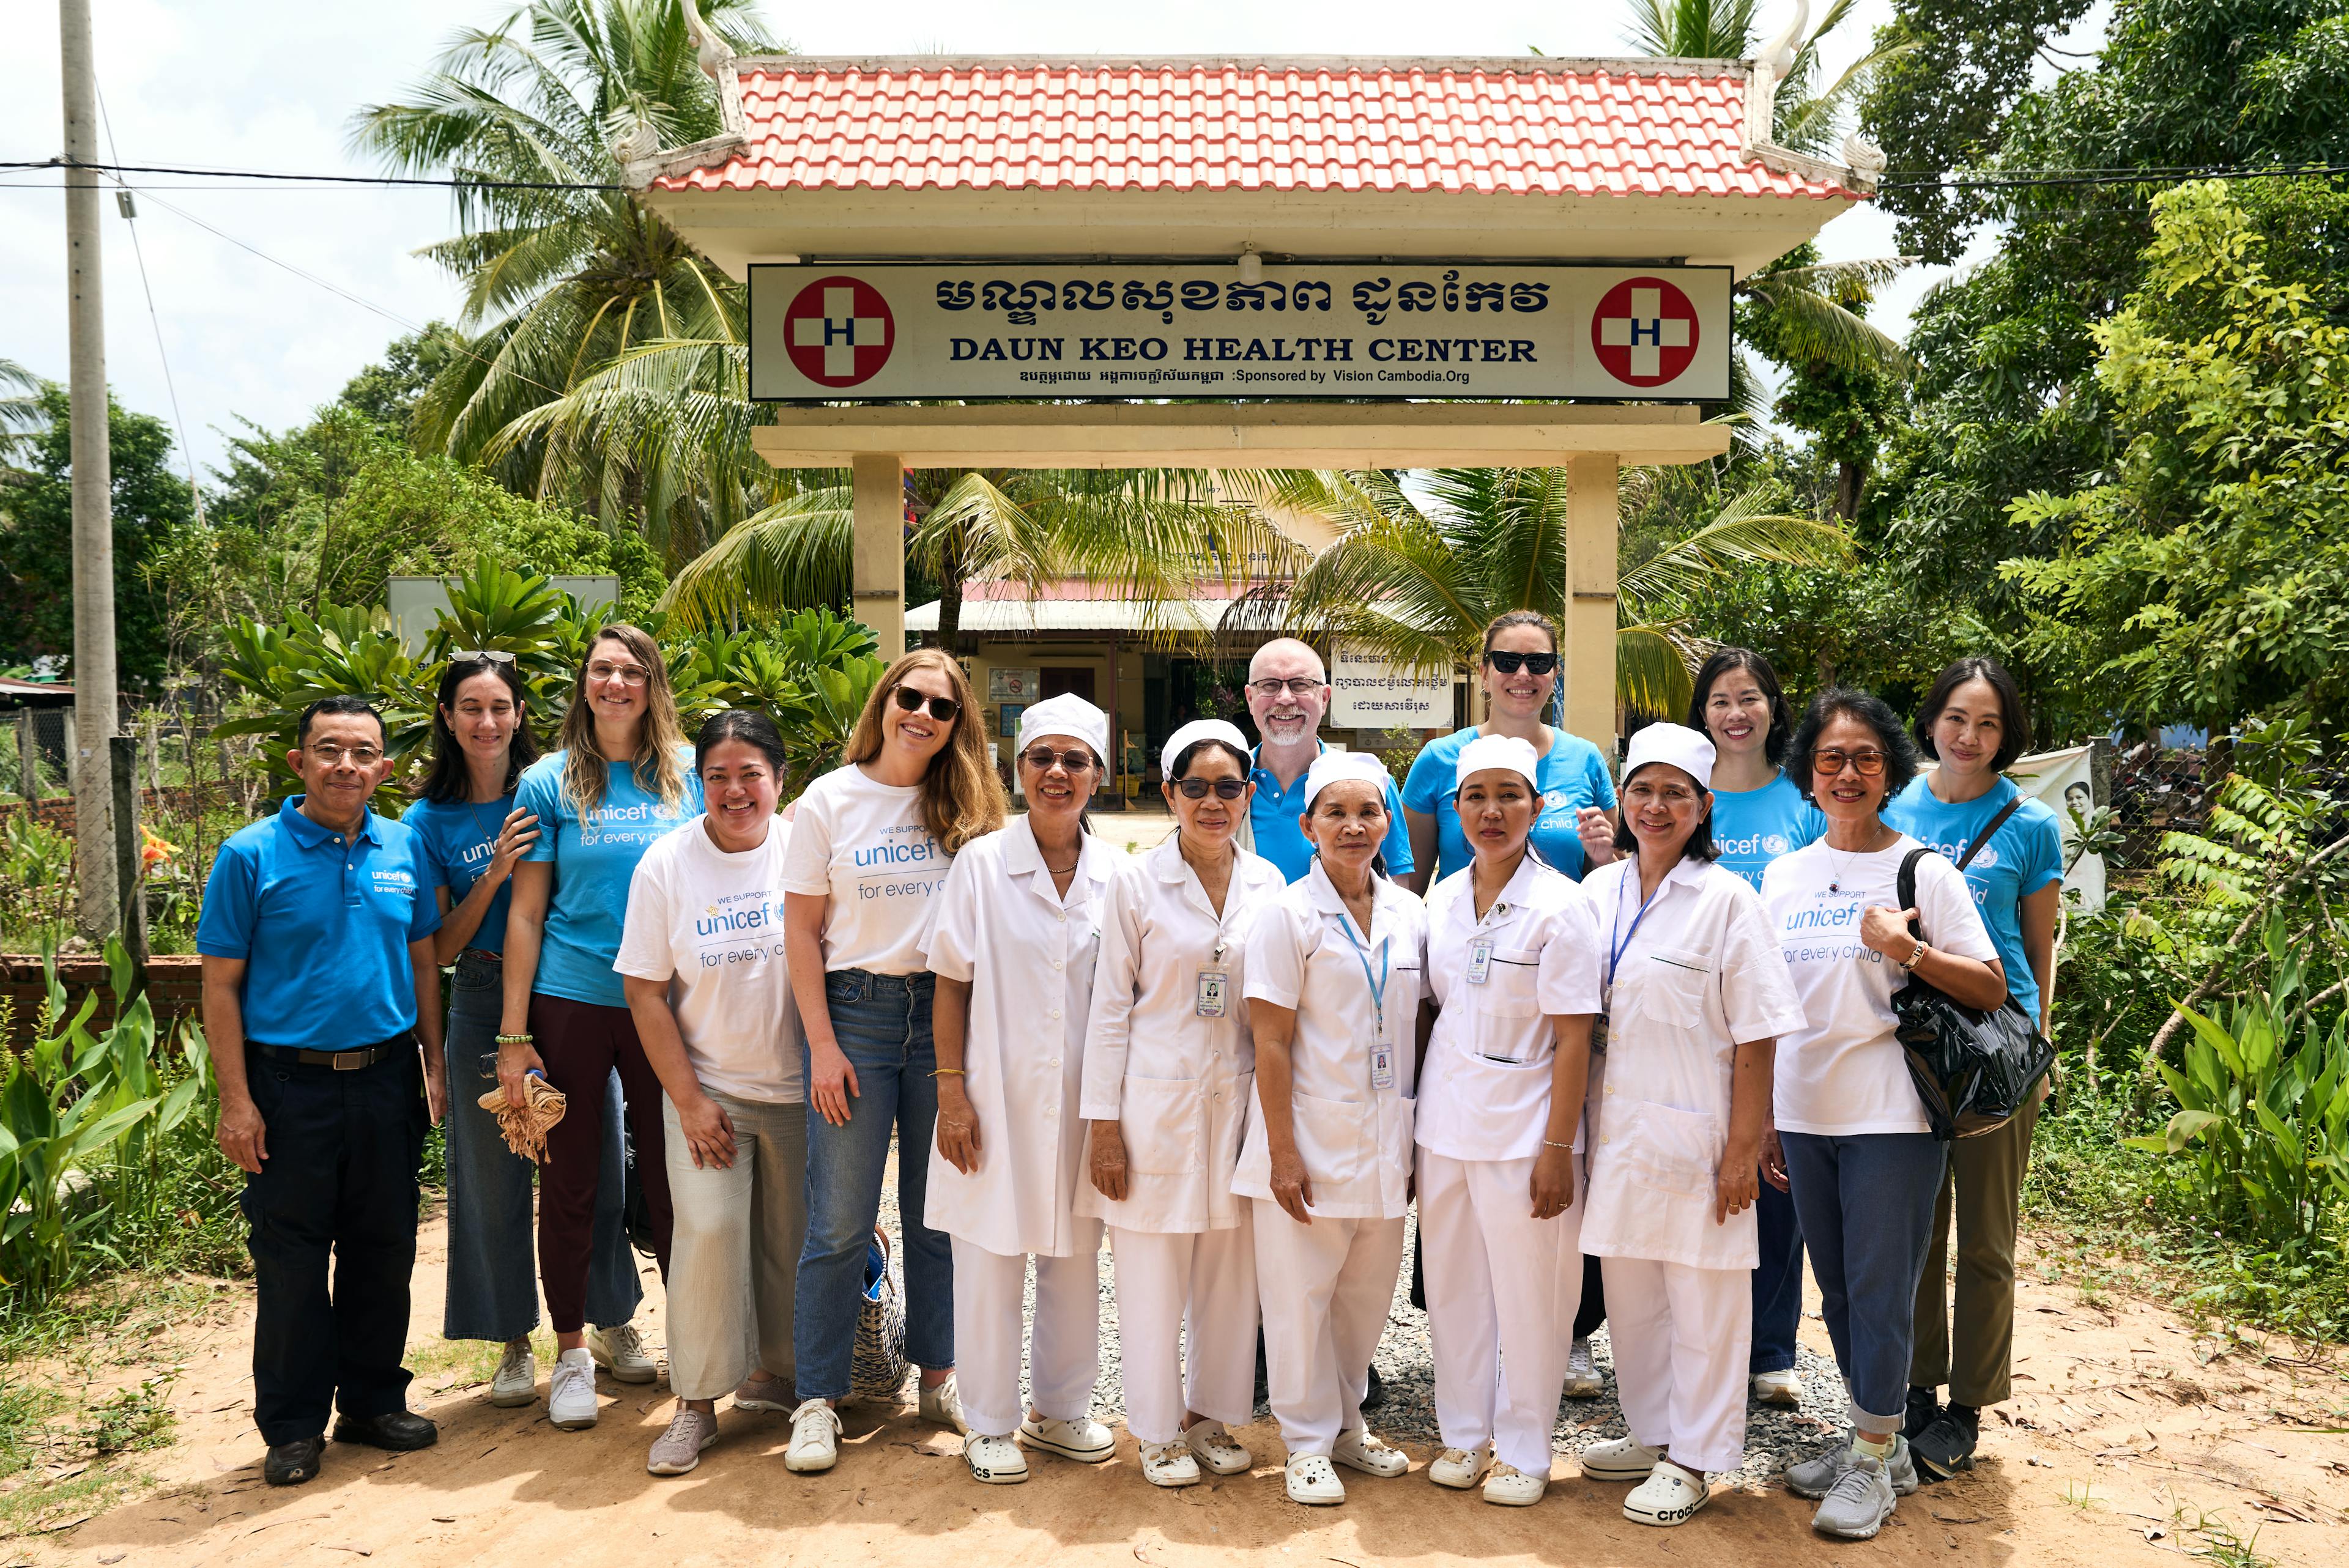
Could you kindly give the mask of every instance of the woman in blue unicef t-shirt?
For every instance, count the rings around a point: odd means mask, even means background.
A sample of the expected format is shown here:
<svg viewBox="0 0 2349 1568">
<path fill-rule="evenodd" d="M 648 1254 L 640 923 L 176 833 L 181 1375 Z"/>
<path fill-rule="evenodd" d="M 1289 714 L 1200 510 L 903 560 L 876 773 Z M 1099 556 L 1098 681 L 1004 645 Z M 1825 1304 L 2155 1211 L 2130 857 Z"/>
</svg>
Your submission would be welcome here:
<svg viewBox="0 0 2349 1568">
<path fill-rule="evenodd" d="M 1918 710 L 1913 730 L 1925 754 L 1939 762 L 1883 809 L 1884 821 L 1957 862 L 1973 850 L 1963 872 L 2002 964 L 2011 993 L 2043 1029 L 2064 868 L 2060 822 L 2049 806 L 2022 794 L 2005 775 L 2030 737 L 2026 713 L 2013 677 L 1993 658 L 1961 658 L 1942 673 Z M 1953 1142 L 1917 1306 L 1908 1403 L 1908 1437 L 1919 1470 L 1936 1480 L 1972 1464 L 1982 1408 L 2009 1398 L 2019 1197 L 2038 1109 L 2035 1098 L 2001 1129 Z M 1945 1296 L 1948 1234 L 1954 1213 L 1958 1258 L 1954 1328 Z M 1937 1391 L 1946 1381 L 1951 1401 L 1942 1408 Z M 2013 810 L 1991 832 L 1992 824 L 2012 803 Z"/>
<path fill-rule="evenodd" d="M 496 1037 L 502 1008 L 502 960 L 512 869 L 539 839 L 537 816 L 515 805 L 518 778 L 539 755 L 529 721 L 529 696 L 510 654 L 477 653 L 453 657 L 442 672 L 432 722 L 431 764 L 419 798 L 400 818 L 420 841 L 444 918 L 435 938 L 440 963 L 454 966 L 447 1018 L 449 1254 L 443 1337 L 500 1343 L 504 1348 L 487 1396 L 494 1407 L 526 1406 L 536 1398 L 537 1369 L 528 1337 L 541 1320 L 533 1229 L 535 1167 L 505 1144 L 493 1114 L 477 1102 L 498 1086 Z M 624 1228 L 620 1095 L 615 1076 L 607 1078 L 587 1313 L 607 1339 L 626 1337 L 642 1290 Z"/>
<path fill-rule="evenodd" d="M 637 627 L 616 623 L 601 629 L 587 647 L 561 731 L 562 747 L 529 768 L 520 779 L 515 804 L 538 817 L 542 834 L 514 871 L 507 931 L 498 1075 L 512 1104 L 521 1105 L 524 1073 L 537 1068 L 567 1098 L 566 1114 L 547 1134 L 548 1159 L 541 1169 L 539 1241 L 541 1281 L 560 1353 L 549 1382 L 549 1420 L 560 1429 L 595 1425 L 594 1361 L 642 1382 L 645 1358 L 630 1330 L 589 1347 L 585 1331 L 605 1081 L 618 1071 L 657 1260 L 666 1282 L 671 1233 L 661 1087 L 638 1037 L 616 963 L 633 874 L 648 847 L 702 810 L 702 795 L 658 646 Z"/>
<path fill-rule="evenodd" d="M 1715 747 L 1713 830 L 1720 864 L 1743 877 L 1759 892 L 1764 871 L 1774 859 L 1811 843 L 1825 831 L 1825 818 L 1779 767 L 1795 724 L 1773 666 L 1761 655 L 1740 647 L 1723 647 L 1707 659 L 1695 678 L 1687 724 L 1706 733 Z M 1752 1335 L 1748 1371 L 1754 1396 L 1766 1404 L 1798 1405 L 1802 1390 L 1796 1366 L 1797 1331 L 1802 1303 L 1803 1239 L 1774 1135 L 1766 1139 L 1756 1210 L 1759 1261 L 1752 1277 Z"/>
</svg>

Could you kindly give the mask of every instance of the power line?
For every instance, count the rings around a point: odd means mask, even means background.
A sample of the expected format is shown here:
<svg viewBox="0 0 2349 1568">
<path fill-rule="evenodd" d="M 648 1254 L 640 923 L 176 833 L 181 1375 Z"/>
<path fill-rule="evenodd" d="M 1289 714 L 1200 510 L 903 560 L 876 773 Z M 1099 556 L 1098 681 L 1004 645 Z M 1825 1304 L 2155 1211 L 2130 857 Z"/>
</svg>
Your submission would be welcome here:
<svg viewBox="0 0 2349 1568">
<path fill-rule="evenodd" d="M 82 168 L 110 174 L 142 173 L 308 184 L 440 188 L 445 189 L 605 192 L 626 192 L 632 188 L 621 184 L 585 181 L 492 180 L 489 179 L 348 175 L 216 169 L 198 167 L 78 163 L 62 156 L 40 160 L 0 160 L 0 169 L 28 170 Z"/>
<path fill-rule="evenodd" d="M 2137 184 L 2191 180 L 2238 181 L 2334 176 L 2349 172 L 2349 164 L 2251 169 L 2187 168 L 2026 176 L 1879 181 L 1878 191 L 1931 189 L 1956 190 L 2002 190 Z"/>
<path fill-rule="evenodd" d="M 122 191 L 122 214 L 129 229 L 139 269 L 173 415 L 173 419 L 186 463 L 196 524 L 201 528 L 205 522 L 203 500 L 197 475 L 192 447 L 189 441 L 155 303 L 136 222 L 135 200 L 130 196 L 127 183 L 117 178 L 116 181 Z M 119 152 L 101 87 L 92 80 L 109 150 Z"/>
</svg>

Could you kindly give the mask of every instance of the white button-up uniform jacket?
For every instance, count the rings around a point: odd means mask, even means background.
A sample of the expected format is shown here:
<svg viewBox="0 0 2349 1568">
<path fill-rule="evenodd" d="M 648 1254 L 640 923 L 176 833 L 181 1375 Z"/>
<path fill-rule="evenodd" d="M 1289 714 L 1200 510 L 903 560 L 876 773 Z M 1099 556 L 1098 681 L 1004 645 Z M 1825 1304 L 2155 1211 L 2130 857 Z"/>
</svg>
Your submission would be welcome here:
<svg viewBox="0 0 2349 1568">
<path fill-rule="evenodd" d="M 1345 904 L 1317 858 L 1309 874 L 1262 907 L 1251 924 L 1247 945 L 1246 993 L 1297 1012 L 1292 1045 L 1292 1126 L 1314 1198 L 1311 1212 L 1340 1219 L 1402 1219 L 1413 1161 L 1415 1031 L 1424 966 L 1424 909 L 1418 898 L 1388 880 L 1373 879 L 1372 926 L 1365 944 L 1371 976 L 1379 974 L 1381 944 L 1388 950 L 1383 1037 L 1394 1057 L 1392 1086 L 1373 1088 L 1373 992 L 1349 932 Z M 1251 1097 L 1247 1130 L 1232 1191 L 1240 1197 L 1271 1200 L 1269 1149 L 1260 1100 Z"/>
<path fill-rule="evenodd" d="M 1077 1113 L 1083 1037 L 1096 962 L 1102 890 L 1123 856 L 1087 834 L 1065 901 L 1057 892 L 1027 820 L 1022 818 L 967 845 L 955 858 L 922 944 L 927 968 L 938 976 L 971 985 L 965 1047 L 965 1087 L 978 1119 L 980 1146 L 978 1171 L 967 1176 L 930 1149 L 926 1223 L 1000 1255 L 1070 1256 L 1075 1249 L 1072 1202 L 1083 1159 L 1081 1119 Z"/>
<path fill-rule="evenodd" d="M 1719 1270 L 1754 1268 L 1758 1260 L 1754 1209 L 1714 1224 L 1715 1181 L 1729 1130 L 1735 1044 L 1774 1038 L 1804 1027 L 1805 1016 L 1771 925 L 1749 883 L 1719 865 L 1685 859 L 1668 874 L 1634 934 L 1640 892 L 1635 859 L 1595 870 L 1581 886 L 1595 906 L 1602 942 L 1625 947 L 1613 973 L 1602 1109 L 1590 1157 L 1581 1243 L 1583 1252 Z"/>
<path fill-rule="evenodd" d="M 1118 867 L 1104 892 L 1101 944 L 1084 1044 L 1081 1113 L 1085 1119 L 1120 1122 L 1129 1170 L 1128 1197 L 1110 1202 L 1083 1176 L 1079 1180 L 1075 1212 L 1125 1230 L 1166 1233 L 1194 1233 L 1235 1227 L 1244 1210 L 1230 1189 L 1253 1088 L 1254 1047 L 1243 992 L 1246 934 L 1256 911 L 1288 886 L 1275 864 L 1245 850 L 1237 851 L 1220 919 L 1174 837 Z M 1227 975 L 1220 1019 L 1198 1016 L 1199 975 L 1216 968 Z"/>
<path fill-rule="evenodd" d="M 1433 1152 L 1464 1161 L 1526 1159 L 1539 1155 L 1547 1128 L 1556 1045 L 1549 1016 L 1596 1014 L 1601 1009 L 1599 934 L 1589 901 L 1570 879 L 1527 856 L 1480 922 L 1475 916 L 1471 867 L 1444 879 L 1428 897 L 1428 979 L 1439 1008 L 1418 1097 L 1416 1141 Z M 1482 983 L 1475 982 L 1474 950 L 1490 943 Z"/>
</svg>

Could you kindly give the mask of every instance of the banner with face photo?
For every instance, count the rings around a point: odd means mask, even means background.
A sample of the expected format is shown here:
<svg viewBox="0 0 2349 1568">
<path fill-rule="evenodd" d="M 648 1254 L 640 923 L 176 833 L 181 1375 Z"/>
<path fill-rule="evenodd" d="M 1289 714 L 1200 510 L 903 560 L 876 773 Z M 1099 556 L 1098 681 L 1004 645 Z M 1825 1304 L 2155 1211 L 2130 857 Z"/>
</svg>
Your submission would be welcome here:
<svg viewBox="0 0 2349 1568">
<path fill-rule="evenodd" d="M 2092 816 L 2100 802 L 2094 799 L 2093 748 L 2085 746 L 2019 758 L 2008 772 L 2025 795 L 2040 800 L 2055 812 L 2062 830 L 2067 872 L 2064 881 L 2065 907 L 2084 911 L 2102 909 L 2106 895 L 2106 869 L 2100 855 L 2075 855 L 2081 823 Z"/>
</svg>

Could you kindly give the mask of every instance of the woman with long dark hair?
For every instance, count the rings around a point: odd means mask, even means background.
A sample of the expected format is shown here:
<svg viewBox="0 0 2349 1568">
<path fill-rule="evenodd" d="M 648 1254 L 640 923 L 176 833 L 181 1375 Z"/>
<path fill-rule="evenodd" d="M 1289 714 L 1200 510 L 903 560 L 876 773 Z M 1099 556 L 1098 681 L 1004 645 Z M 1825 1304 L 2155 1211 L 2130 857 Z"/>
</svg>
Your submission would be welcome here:
<svg viewBox="0 0 2349 1568">
<path fill-rule="evenodd" d="M 431 721 L 431 768 L 403 820 L 423 843 L 444 918 L 436 940 L 439 962 L 454 966 L 447 1023 L 449 1253 L 443 1336 L 501 1343 L 504 1349 L 488 1392 L 495 1407 L 526 1406 L 535 1398 L 537 1368 L 528 1338 L 540 1318 L 533 1239 L 534 1167 L 506 1146 L 492 1114 L 477 1104 L 481 1095 L 497 1087 L 496 1055 L 511 873 L 539 836 L 537 817 L 515 804 L 517 780 L 539 753 L 528 722 L 529 696 L 510 654 L 483 651 L 458 654 L 443 670 Z M 623 1147 L 616 1119 L 603 1140 L 587 1295 L 590 1317 L 616 1328 L 629 1323 L 642 1294 L 623 1224 Z M 609 1107 L 618 1106 L 616 1080 L 606 1080 Z"/>
<path fill-rule="evenodd" d="M 598 1415 L 593 1367 L 600 1362 L 623 1381 L 650 1383 L 657 1372 L 631 1326 L 599 1326 L 587 1335 L 586 1298 L 596 1196 L 595 1153 L 605 1136 L 605 1088 L 617 1069 L 657 1263 L 667 1278 L 671 1227 L 660 1084 L 636 1029 L 616 962 L 633 872 L 647 849 L 701 808 L 701 796 L 661 653 L 647 633 L 616 623 L 599 629 L 585 650 L 556 749 L 524 770 L 516 803 L 539 817 L 543 832 L 512 873 L 498 1070 L 511 1105 L 523 1105 L 524 1075 L 537 1070 L 568 1099 L 566 1115 L 549 1131 L 541 1182 L 539 1252 L 542 1281 L 560 1353 L 549 1390 L 549 1420 L 561 1430 L 593 1427 Z"/>
<path fill-rule="evenodd" d="M 926 1222 L 926 1194 L 939 1106 L 932 1017 L 935 985 L 921 947 L 955 853 L 1004 824 L 1007 804 L 981 732 L 972 690 L 958 663 L 943 650 L 918 649 L 895 660 L 873 689 L 837 769 L 817 779 L 798 801 L 784 871 L 786 948 L 807 1044 L 809 1230 L 799 1266 L 794 1337 L 798 1398 L 786 1467 L 801 1473 L 828 1470 L 838 1460 L 838 1402 L 848 1396 L 866 1254 L 878 1212 L 893 1131 L 901 1152 L 897 1186 L 906 1284 L 906 1357 L 922 1367 L 919 1407 L 923 1418 L 969 1435 L 954 1383 L 954 1271 L 950 1238 Z"/>
<path fill-rule="evenodd" d="M 1795 725 L 1774 668 L 1762 655 L 1736 646 L 1716 649 L 1698 672 L 1686 725 L 1705 734 L 1715 749 L 1711 829 L 1719 865 L 1744 879 L 1758 892 L 1768 863 L 1815 841 L 1825 830 L 1825 819 L 1780 766 Z M 1795 1359 L 1803 1287 L 1802 1237 L 1775 1132 L 1764 1132 L 1762 1182 L 1754 1210 L 1758 1263 L 1751 1277 L 1752 1328 L 1749 1376 L 1753 1395 L 1765 1404 L 1799 1405 L 1802 1390 Z"/>
</svg>

